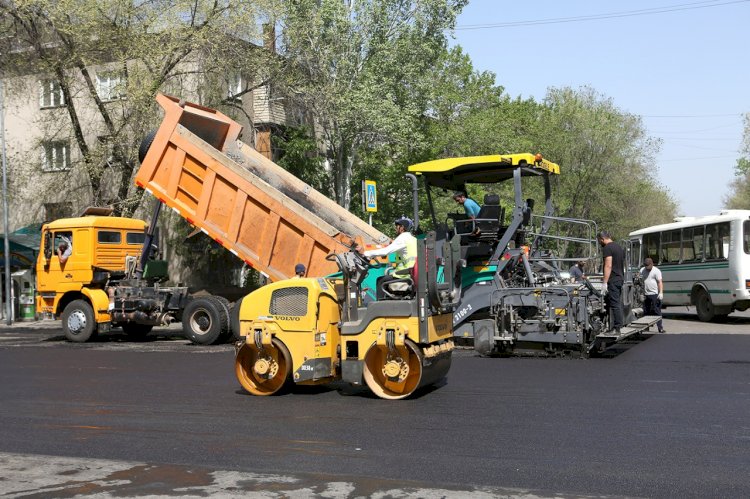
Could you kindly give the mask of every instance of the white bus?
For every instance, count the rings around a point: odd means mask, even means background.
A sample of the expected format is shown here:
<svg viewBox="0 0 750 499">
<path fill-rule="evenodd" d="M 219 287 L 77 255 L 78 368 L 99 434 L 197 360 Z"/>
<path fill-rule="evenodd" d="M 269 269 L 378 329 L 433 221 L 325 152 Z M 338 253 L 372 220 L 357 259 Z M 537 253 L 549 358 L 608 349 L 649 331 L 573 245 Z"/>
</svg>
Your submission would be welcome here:
<svg viewBox="0 0 750 499">
<path fill-rule="evenodd" d="M 750 307 L 750 210 L 724 210 L 717 216 L 689 217 L 676 218 L 674 223 L 659 225 L 631 232 L 630 239 L 633 250 L 630 266 L 640 268 L 645 257 L 651 257 L 663 274 L 664 292 L 663 306 L 695 305 L 699 320 L 706 321 L 723 318 L 734 310 L 744 311 Z"/>
</svg>

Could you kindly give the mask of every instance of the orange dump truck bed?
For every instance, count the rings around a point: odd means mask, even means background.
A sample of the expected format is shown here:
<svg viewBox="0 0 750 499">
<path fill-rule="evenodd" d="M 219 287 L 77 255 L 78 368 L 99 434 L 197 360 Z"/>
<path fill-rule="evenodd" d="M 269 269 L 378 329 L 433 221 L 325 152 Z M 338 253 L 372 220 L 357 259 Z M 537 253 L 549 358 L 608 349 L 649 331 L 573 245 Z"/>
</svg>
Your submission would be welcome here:
<svg viewBox="0 0 750 499">
<path fill-rule="evenodd" d="M 306 264 L 308 276 L 320 276 L 337 271 L 336 264 L 325 260 L 326 254 L 344 251 L 355 241 L 366 245 L 385 244 L 389 238 L 237 139 L 243 127 L 218 111 L 160 94 L 156 99 L 166 114 L 136 175 L 135 182 L 240 258 L 275 281 L 292 277 L 296 263 Z"/>
</svg>

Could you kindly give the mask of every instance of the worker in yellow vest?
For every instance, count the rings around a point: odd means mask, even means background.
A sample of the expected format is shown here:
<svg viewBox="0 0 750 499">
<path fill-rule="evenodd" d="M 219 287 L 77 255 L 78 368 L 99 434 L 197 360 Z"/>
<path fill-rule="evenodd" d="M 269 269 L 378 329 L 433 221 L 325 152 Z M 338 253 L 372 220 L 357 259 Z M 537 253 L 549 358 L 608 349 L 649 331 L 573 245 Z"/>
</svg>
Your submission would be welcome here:
<svg viewBox="0 0 750 499">
<path fill-rule="evenodd" d="M 383 298 L 387 293 L 382 292 L 388 282 L 409 277 L 410 273 L 416 262 L 417 254 L 417 240 L 411 232 L 413 225 L 412 219 L 402 216 L 394 221 L 397 236 L 387 247 L 365 251 L 363 256 L 370 258 L 386 256 L 395 253 L 396 265 L 390 275 L 384 276 L 378 280 L 377 291 L 378 299 Z"/>
</svg>

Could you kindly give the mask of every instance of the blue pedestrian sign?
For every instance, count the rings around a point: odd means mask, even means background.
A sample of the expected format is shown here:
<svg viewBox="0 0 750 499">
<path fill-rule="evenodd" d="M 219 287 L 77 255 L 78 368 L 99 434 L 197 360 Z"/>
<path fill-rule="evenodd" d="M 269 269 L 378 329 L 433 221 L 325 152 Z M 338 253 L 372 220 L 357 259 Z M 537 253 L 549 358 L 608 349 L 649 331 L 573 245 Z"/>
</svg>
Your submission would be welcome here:
<svg viewBox="0 0 750 499">
<path fill-rule="evenodd" d="M 377 212 L 377 202 L 376 181 L 366 180 L 364 182 L 364 189 L 365 211 L 368 212 Z"/>
</svg>

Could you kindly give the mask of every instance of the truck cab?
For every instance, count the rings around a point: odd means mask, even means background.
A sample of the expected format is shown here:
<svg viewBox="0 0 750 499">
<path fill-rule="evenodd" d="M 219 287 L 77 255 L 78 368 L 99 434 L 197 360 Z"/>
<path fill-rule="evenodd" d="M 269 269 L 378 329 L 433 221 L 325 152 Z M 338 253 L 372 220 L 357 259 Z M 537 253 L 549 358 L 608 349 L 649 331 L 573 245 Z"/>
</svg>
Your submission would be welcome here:
<svg viewBox="0 0 750 499">
<path fill-rule="evenodd" d="M 147 223 L 141 220 L 126 218 L 96 215 L 62 219 L 42 225 L 42 246 L 37 263 L 37 308 L 39 312 L 59 318 L 69 304 L 77 300 L 85 300 L 91 308 L 92 318 L 96 323 L 110 323 L 110 316 L 108 310 L 109 300 L 104 286 L 113 273 L 125 274 L 127 256 L 136 258 L 141 254 Z M 57 250 L 62 242 L 70 246 L 70 255 L 63 264 Z"/>
</svg>

